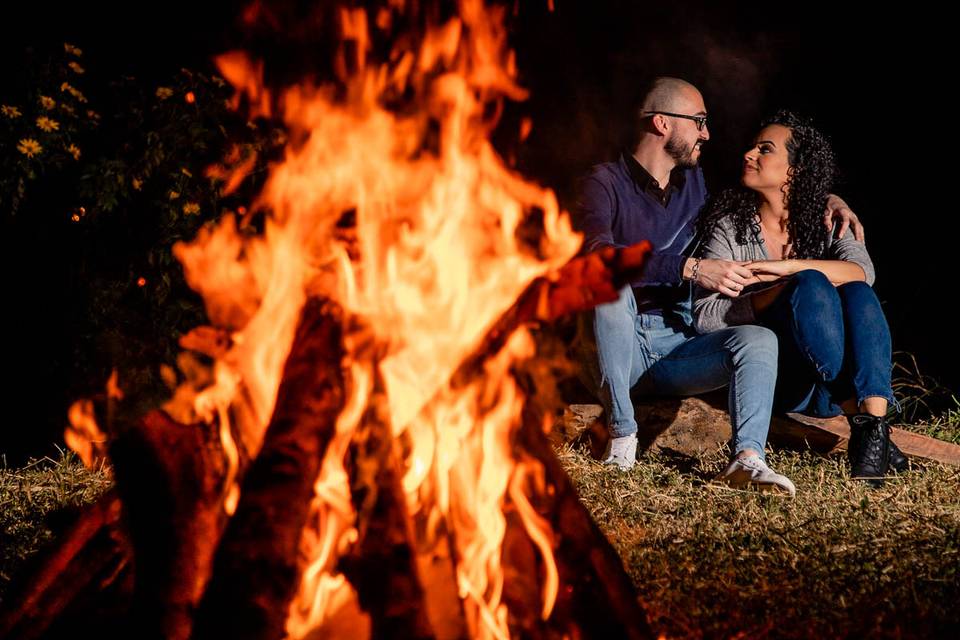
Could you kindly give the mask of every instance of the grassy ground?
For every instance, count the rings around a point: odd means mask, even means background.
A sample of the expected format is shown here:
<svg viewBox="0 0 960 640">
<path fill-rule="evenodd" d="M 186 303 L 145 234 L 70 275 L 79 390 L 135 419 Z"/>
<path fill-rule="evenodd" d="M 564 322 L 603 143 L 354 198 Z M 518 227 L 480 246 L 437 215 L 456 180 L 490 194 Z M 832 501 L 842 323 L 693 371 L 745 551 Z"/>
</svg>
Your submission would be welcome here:
<svg viewBox="0 0 960 640">
<path fill-rule="evenodd" d="M 767 457 L 772 467 L 794 479 L 799 491 L 795 499 L 732 490 L 708 483 L 726 462 L 722 449 L 696 459 L 645 455 L 634 469 L 626 473 L 602 467 L 583 452 L 567 448 L 558 453 L 584 501 L 623 558 L 655 631 L 670 638 L 960 637 L 960 469 L 933 464 L 892 479 L 879 491 L 849 480 L 842 456 L 823 458 L 810 453 L 775 451 Z M 0 600 L 14 570 L 52 536 L 80 507 L 93 501 L 111 484 L 107 474 L 90 472 L 70 455 L 58 460 L 43 459 L 21 469 L 0 469 Z M 910 428 L 960 442 L 960 413 L 954 410 Z"/>
<path fill-rule="evenodd" d="M 772 468 L 791 477 L 799 488 L 796 499 L 732 490 L 709 482 L 724 466 L 727 453 L 719 451 L 695 460 L 648 455 L 631 471 L 621 472 L 602 467 L 583 452 L 566 449 L 559 453 L 583 500 L 615 546 L 636 585 L 654 630 L 669 637 L 801 637 L 957 637 L 960 627 L 960 470 L 937 464 L 909 472 L 876 491 L 850 480 L 842 457 L 780 451 L 767 456 Z"/>
<path fill-rule="evenodd" d="M 74 517 L 79 508 L 96 500 L 112 483 L 107 473 L 88 471 L 73 454 L 65 454 L 59 459 L 44 458 L 17 469 L 0 468 L 0 602 L 15 571 L 24 561 L 52 538 L 55 532 Z"/>
</svg>

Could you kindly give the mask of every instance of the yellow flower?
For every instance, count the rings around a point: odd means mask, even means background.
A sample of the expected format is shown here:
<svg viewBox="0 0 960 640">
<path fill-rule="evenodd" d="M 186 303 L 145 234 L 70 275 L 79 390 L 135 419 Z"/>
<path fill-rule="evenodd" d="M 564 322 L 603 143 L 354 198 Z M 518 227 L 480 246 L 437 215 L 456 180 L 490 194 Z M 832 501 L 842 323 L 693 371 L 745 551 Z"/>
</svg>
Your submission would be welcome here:
<svg viewBox="0 0 960 640">
<path fill-rule="evenodd" d="M 141 190 L 143 182 L 138 178 L 133 178 L 131 182 L 133 189 L 138 191 Z"/>
<path fill-rule="evenodd" d="M 40 95 L 40 102 L 44 109 L 49 110 L 53 109 L 56 105 L 56 103 L 51 97 Z"/>
<path fill-rule="evenodd" d="M 76 73 L 81 74 L 85 73 L 85 70 L 77 63 L 72 61 L 68 63 L 68 67 Z"/>
<path fill-rule="evenodd" d="M 156 96 L 162 100 L 165 100 L 173 95 L 173 90 L 167 87 L 158 87 L 156 91 Z"/>
<path fill-rule="evenodd" d="M 2 105 L 0 108 L 0 112 L 5 116 L 11 118 L 16 118 L 22 115 L 18 108 L 14 106 L 6 105 Z"/>
<path fill-rule="evenodd" d="M 176 191 L 171 190 L 168 196 L 170 200 L 174 200 L 179 198 L 180 197 L 180 193 Z"/>
<path fill-rule="evenodd" d="M 181 169 L 181 173 L 189 177 L 193 177 L 193 175 L 187 168 L 183 167 Z"/>
<path fill-rule="evenodd" d="M 21 153 L 31 158 L 42 152 L 42 146 L 34 139 L 30 138 L 20 139 L 16 149 Z"/>
<path fill-rule="evenodd" d="M 200 210 L 200 206 L 196 203 L 190 202 L 183 205 L 182 209 L 184 214 L 198 214 Z"/>
<path fill-rule="evenodd" d="M 79 160 L 81 153 L 80 149 L 76 145 L 71 143 L 66 149 L 68 153 L 72 155 L 75 160 Z"/>
<path fill-rule="evenodd" d="M 84 103 L 88 101 L 80 91 L 73 87 L 67 82 L 63 82 L 60 87 L 62 92 L 66 92 L 69 93 L 76 99 L 80 102 Z"/>
<path fill-rule="evenodd" d="M 49 132 L 55 131 L 59 129 L 59 123 L 56 121 L 44 116 L 36 118 L 36 123 L 38 127 L 44 131 Z"/>
<path fill-rule="evenodd" d="M 75 46 L 68 43 L 64 43 L 64 50 L 68 53 L 77 56 L 82 56 L 82 50 Z"/>
</svg>

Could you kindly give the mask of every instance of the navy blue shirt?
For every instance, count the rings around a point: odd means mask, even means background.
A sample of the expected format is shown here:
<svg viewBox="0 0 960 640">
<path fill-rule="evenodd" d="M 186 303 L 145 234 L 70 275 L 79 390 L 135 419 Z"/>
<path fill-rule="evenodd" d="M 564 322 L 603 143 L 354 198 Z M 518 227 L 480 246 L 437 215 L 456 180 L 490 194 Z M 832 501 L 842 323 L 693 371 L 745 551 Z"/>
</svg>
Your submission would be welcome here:
<svg viewBox="0 0 960 640">
<path fill-rule="evenodd" d="M 679 312 L 685 309 L 689 318 L 690 286 L 682 280 L 683 265 L 694 249 L 695 221 L 708 196 L 701 168 L 675 169 L 664 192 L 651 187 L 649 175 L 630 154 L 623 154 L 617 161 L 597 165 L 582 182 L 577 209 L 577 228 L 585 234 L 583 249 L 587 253 L 609 246 L 625 247 L 647 239 L 654 249 L 644 265 L 639 278 L 632 282 L 639 312 L 650 313 Z"/>
</svg>

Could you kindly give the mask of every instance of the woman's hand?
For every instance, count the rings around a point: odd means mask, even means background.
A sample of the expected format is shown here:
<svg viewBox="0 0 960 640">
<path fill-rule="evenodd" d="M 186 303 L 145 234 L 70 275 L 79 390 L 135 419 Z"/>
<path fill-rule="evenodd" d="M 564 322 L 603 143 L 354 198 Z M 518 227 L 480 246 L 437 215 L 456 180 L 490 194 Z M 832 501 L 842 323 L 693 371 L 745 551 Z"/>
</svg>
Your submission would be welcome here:
<svg viewBox="0 0 960 640">
<path fill-rule="evenodd" d="M 786 277 L 804 270 L 815 270 L 825 275 L 835 287 L 853 281 L 865 281 L 866 277 L 863 267 L 851 261 L 836 260 L 789 259 L 780 261 L 760 261 L 750 262 L 745 265 L 759 281 L 770 282 Z"/>
<path fill-rule="evenodd" d="M 745 265 L 758 280 L 762 282 L 770 282 L 793 274 L 802 269 L 800 265 L 796 260 L 766 260 L 749 262 Z"/>
</svg>

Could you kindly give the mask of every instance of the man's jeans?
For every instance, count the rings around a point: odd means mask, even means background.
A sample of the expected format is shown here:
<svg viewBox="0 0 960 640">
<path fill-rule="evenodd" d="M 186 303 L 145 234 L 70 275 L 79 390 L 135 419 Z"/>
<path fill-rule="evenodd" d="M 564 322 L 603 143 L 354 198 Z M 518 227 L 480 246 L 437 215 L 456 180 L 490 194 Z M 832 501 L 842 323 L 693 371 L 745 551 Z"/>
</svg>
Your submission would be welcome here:
<svg viewBox="0 0 960 640">
<path fill-rule="evenodd" d="M 636 385 L 636 392 L 645 395 L 690 396 L 729 386 L 729 408 L 732 426 L 731 451 L 736 452 L 752 448 L 762 457 L 769 427 L 777 372 L 777 337 L 770 329 L 752 325 L 729 328 L 703 335 L 696 335 L 688 320 L 673 327 L 656 314 L 637 314 L 635 297 L 629 285 L 621 290 L 619 300 L 598 307 L 581 321 L 578 352 L 586 373 L 585 380 L 604 405 L 611 435 L 617 438 L 638 431 L 630 391 Z M 592 314 L 592 328 L 588 320 Z"/>
<path fill-rule="evenodd" d="M 835 288 L 820 271 L 806 270 L 794 274 L 774 303 L 759 316 L 758 322 L 774 331 L 779 339 L 780 352 L 776 405 L 777 411 L 798 411 L 822 417 L 839 415 L 841 411 L 837 403 L 854 397 L 858 404 L 868 397 L 883 397 L 892 405 L 896 405 L 891 386 L 892 360 L 890 331 L 876 294 L 866 282 L 851 282 Z"/>
</svg>

